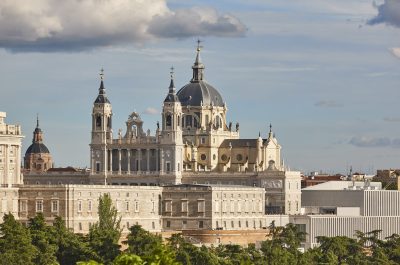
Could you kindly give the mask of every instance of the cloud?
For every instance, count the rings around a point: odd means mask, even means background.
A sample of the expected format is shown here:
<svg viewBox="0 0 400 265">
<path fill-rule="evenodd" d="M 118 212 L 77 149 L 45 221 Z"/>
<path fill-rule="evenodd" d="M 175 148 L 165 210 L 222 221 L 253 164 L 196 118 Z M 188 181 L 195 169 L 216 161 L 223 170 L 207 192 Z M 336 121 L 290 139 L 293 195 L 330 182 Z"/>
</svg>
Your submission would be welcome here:
<svg viewBox="0 0 400 265">
<path fill-rule="evenodd" d="M 400 117 L 385 117 L 383 120 L 387 122 L 400 122 Z"/>
<path fill-rule="evenodd" d="M 55 0 L 38 0 L 34 1 L 16 0 L 1 0 L 0 5 L 0 47 L 15 51 L 73 51 L 86 50 L 101 47 L 110 47 L 121 44 L 141 44 L 145 42 L 165 38 L 184 38 L 196 36 L 208 36 L 231 37 L 243 36 L 247 29 L 238 18 L 228 14 L 219 14 L 214 8 L 200 8 L 196 7 L 171 10 L 167 7 L 166 0 L 149 0 L 143 1 L 135 0 L 67 0 L 63 1 Z"/>
<path fill-rule="evenodd" d="M 383 4 L 379 5 L 376 5 L 378 12 L 377 16 L 371 19 L 367 22 L 369 25 L 373 25 L 382 23 L 397 27 L 400 27 L 400 1 L 398 0 L 385 0 Z"/>
<path fill-rule="evenodd" d="M 157 115 L 161 113 L 155 108 L 149 107 L 145 109 L 143 113 L 146 114 L 153 115 Z"/>
<path fill-rule="evenodd" d="M 397 138 L 391 139 L 387 137 L 366 137 L 362 136 L 364 137 L 353 137 L 348 143 L 357 147 L 390 147 L 399 148 L 400 146 L 400 138 Z"/>
<path fill-rule="evenodd" d="M 316 107 L 329 108 L 342 107 L 343 105 L 333 100 L 321 100 L 319 101 L 314 104 Z"/>
<path fill-rule="evenodd" d="M 391 48 L 390 50 L 392 54 L 398 58 L 400 58 L 400 47 L 396 47 L 398 48 Z"/>
<path fill-rule="evenodd" d="M 183 9 L 163 15 L 156 16 L 152 21 L 149 27 L 148 32 L 156 36 L 167 38 L 182 38 L 194 36 L 205 36 L 209 35 L 216 36 L 222 36 L 229 37 L 242 36 L 246 33 L 246 28 L 239 19 L 229 14 L 219 15 L 215 9 L 211 8 L 198 7 L 194 7 L 189 9 Z"/>
</svg>

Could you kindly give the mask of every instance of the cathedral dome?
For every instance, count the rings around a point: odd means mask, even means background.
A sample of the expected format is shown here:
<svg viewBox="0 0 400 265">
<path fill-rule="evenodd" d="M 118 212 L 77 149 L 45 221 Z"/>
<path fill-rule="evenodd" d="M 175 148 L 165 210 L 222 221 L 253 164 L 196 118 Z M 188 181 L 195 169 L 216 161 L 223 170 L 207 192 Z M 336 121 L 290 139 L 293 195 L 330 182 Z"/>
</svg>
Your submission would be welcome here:
<svg viewBox="0 0 400 265">
<path fill-rule="evenodd" d="M 31 144 L 28 148 L 25 154 L 26 155 L 33 154 L 46 153 L 50 153 L 47 147 L 42 143 L 36 143 L 38 142 Z"/>
<path fill-rule="evenodd" d="M 191 82 L 186 85 L 179 90 L 177 94 L 182 105 L 187 107 L 188 105 L 192 106 L 211 105 L 224 107 L 224 102 L 219 92 L 212 86 L 203 80 L 201 80 L 197 82 Z"/>
<path fill-rule="evenodd" d="M 204 80 L 204 71 L 205 67 L 200 58 L 200 49 L 201 51 L 200 41 L 198 41 L 197 54 L 195 62 L 192 67 L 193 71 L 193 76 L 190 82 L 179 90 L 177 94 L 182 106 L 203 106 L 211 105 L 223 107 L 224 103 L 222 97 L 218 91 Z"/>
</svg>

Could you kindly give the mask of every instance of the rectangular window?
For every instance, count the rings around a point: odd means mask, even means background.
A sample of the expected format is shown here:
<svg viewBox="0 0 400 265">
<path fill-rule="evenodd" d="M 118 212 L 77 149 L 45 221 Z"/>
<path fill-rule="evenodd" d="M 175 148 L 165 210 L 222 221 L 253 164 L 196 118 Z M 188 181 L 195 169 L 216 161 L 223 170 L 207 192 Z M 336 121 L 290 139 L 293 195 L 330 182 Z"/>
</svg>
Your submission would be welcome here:
<svg viewBox="0 0 400 265">
<path fill-rule="evenodd" d="M 155 229 L 155 222 L 152 222 L 152 229 Z"/>
<path fill-rule="evenodd" d="M 100 172 L 100 162 L 96 162 L 96 171 L 99 172 Z"/>
<path fill-rule="evenodd" d="M 20 212 L 26 212 L 27 210 L 27 201 L 23 200 L 25 201 L 21 201 L 20 204 Z"/>
<path fill-rule="evenodd" d="M 155 210 L 155 203 L 156 202 L 152 201 L 152 211 L 154 214 Z"/>
<path fill-rule="evenodd" d="M 203 200 L 199 200 L 197 203 L 198 208 L 198 212 L 200 213 L 204 213 L 205 211 L 205 201 Z"/>
<path fill-rule="evenodd" d="M 198 223 L 198 227 L 201 228 L 203 228 L 204 224 L 203 221 L 199 221 Z"/>
<path fill-rule="evenodd" d="M 135 212 L 139 212 L 139 201 L 135 201 Z"/>
<path fill-rule="evenodd" d="M 57 200 L 52 200 L 51 205 L 51 210 L 54 214 L 54 212 L 58 212 L 59 206 L 59 201 Z"/>
<path fill-rule="evenodd" d="M 230 212 L 233 213 L 234 213 L 235 209 L 234 208 L 234 202 L 232 199 L 230 202 Z"/>
<path fill-rule="evenodd" d="M 82 212 L 82 202 L 80 199 L 78 202 L 78 212 Z"/>
<path fill-rule="evenodd" d="M 241 221 L 238 221 L 238 227 L 241 228 Z"/>
<path fill-rule="evenodd" d="M 169 228 L 170 228 L 171 224 L 171 222 L 169 221 L 166 222 L 166 227 Z"/>
<path fill-rule="evenodd" d="M 234 228 L 234 221 L 231 221 L 231 227 Z"/>
<path fill-rule="evenodd" d="M 188 210 L 188 201 L 184 200 L 185 201 L 181 201 L 181 212 L 182 212 L 186 213 Z"/>
<path fill-rule="evenodd" d="M 166 164 L 166 171 L 168 174 L 171 170 L 171 165 L 168 161 Z"/>
<path fill-rule="evenodd" d="M 165 201 L 164 204 L 164 211 L 167 212 L 171 212 L 172 210 L 172 201 Z"/>
<path fill-rule="evenodd" d="M 82 223 L 79 223 L 79 230 L 82 231 L 83 230 L 82 225 Z"/>
<path fill-rule="evenodd" d="M 88 202 L 88 212 L 91 212 L 92 210 L 92 202 L 90 199 Z"/>
<path fill-rule="evenodd" d="M 43 200 L 37 200 L 36 203 L 36 212 L 43 212 Z"/>
<path fill-rule="evenodd" d="M 126 201 L 125 204 L 125 208 L 126 212 L 129 212 L 129 201 Z"/>
</svg>

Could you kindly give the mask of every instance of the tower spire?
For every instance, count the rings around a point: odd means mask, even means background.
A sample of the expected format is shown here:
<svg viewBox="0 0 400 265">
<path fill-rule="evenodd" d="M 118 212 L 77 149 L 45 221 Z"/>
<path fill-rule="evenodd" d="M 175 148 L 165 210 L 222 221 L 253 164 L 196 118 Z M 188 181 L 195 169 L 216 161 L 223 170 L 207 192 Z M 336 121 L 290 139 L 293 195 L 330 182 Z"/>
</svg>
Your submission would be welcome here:
<svg viewBox="0 0 400 265">
<path fill-rule="evenodd" d="M 272 125 L 270 122 L 269 129 L 269 133 L 268 138 L 273 138 Z"/>
<path fill-rule="evenodd" d="M 193 67 L 192 65 L 193 72 L 193 76 L 191 82 L 198 82 L 203 80 L 204 76 L 204 69 L 205 69 L 204 65 L 201 61 L 200 52 L 203 47 L 201 44 L 202 41 L 199 38 L 197 41 L 197 46 L 196 50 L 197 52 L 195 61 Z"/>
<path fill-rule="evenodd" d="M 37 123 L 36 128 L 39 128 L 39 115 L 37 112 Z"/>
<path fill-rule="evenodd" d="M 174 76 L 174 68 L 172 65 L 170 69 L 171 70 L 170 73 L 170 78 L 171 80 L 170 79 L 169 93 L 174 94 L 175 94 Z"/>
<path fill-rule="evenodd" d="M 101 81 L 99 89 L 99 93 L 94 103 L 110 103 L 110 102 L 107 97 L 106 92 L 106 90 L 104 86 L 104 70 L 105 69 L 101 68 L 100 73 L 100 81 Z"/>
</svg>

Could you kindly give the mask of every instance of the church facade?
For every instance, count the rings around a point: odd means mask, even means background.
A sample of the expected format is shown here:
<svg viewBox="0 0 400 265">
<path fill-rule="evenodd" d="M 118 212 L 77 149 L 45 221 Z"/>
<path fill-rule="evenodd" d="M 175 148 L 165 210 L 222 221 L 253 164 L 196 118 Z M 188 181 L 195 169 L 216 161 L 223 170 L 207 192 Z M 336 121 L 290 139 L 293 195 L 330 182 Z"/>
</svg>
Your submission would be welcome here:
<svg viewBox="0 0 400 265">
<path fill-rule="evenodd" d="M 102 73 L 99 91 L 92 108 L 92 127 L 90 149 L 91 170 L 89 180 L 90 184 L 127 185 L 150 185 L 159 186 L 174 184 L 220 184 L 264 187 L 266 191 L 266 212 L 273 214 L 277 213 L 296 214 L 300 213 L 301 201 L 300 172 L 286 170 L 281 157 L 281 148 L 270 126 L 269 134 L 264 138 L 241 139 L 239 122 L 234 125 L 227 122 L 227 106 L 218 90 L 205 81 L 205 67 L 201 59 L 201 47 L 197 46 L 195 62 L 192 67 L 192 76 L 190 82 L 177 91 L 175 86 L 172 68 L 170 84 L 163 105 L 161 120 L 154 135 L 143 129 L 143 121 L 138 113 L 134 112 L 127 119 L 125 132 L 119 131 L 117 135 L 113 135 L 112 119 L 113 115 L 111 103 L 107 96 Z"/>
</svg>

